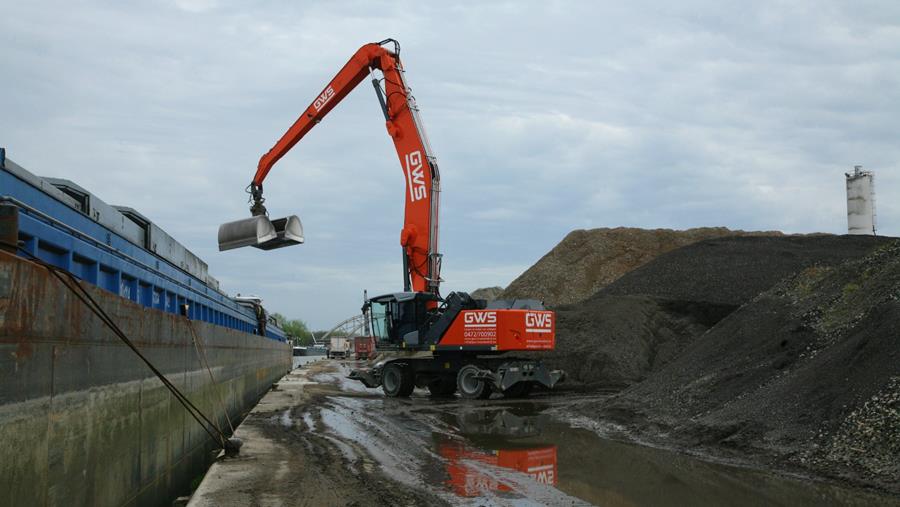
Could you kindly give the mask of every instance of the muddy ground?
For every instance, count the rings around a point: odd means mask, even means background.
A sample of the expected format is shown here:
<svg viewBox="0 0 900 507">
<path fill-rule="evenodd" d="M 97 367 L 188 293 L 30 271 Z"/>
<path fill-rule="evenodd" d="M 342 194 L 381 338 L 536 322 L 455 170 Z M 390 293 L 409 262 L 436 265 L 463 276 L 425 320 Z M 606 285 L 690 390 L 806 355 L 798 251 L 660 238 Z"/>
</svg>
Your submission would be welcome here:
<svg viewBox="0 0 900 507">
<path fill-rule="evenodd" d="M 651 446 L 636 445 L 621 427 L 577 416 L 574 408 L 609 397 L 609 393 L 543 392 L 525 400 L 492 400 L 433 399 L 419 389 L 408 399 L 387 399 L 377 390 L 368 390 L 343 378 L 353 365 L 331 361 L 321 361 L 299 368 L 281 380 L 237 430 L 246 443 L 239 457 L 223 459 L 213 466 L 191 501 L 191 505 L 589 505 L 824 505 L 896 505 L 898 498 L 803 477 L 766 472 L 747 463 L 692 457 Z"/>
<path fill-rule="evenodd" d="M 408 506 L 419 505 L 446 505 L 440 498 L 389 479 L 379 464 L 366 454 L 354 452 L 351 446 L 320 429 L 322 423 L 316 408 L 331 396 L 354 397 L 355 393 L 342 391 L 337 383 L 316 383 L 309 381 L 310 371 L 322 371 L 331 368 L 325 360 L 294 371 L 283 378 L 240 425 L 234 434 L 245 442 L 238 457 L 231 458 L 223 457 L 212 467 L 191 499 L 189 506 L 228 507 L 261 506 L 307 506 L 340 505 L 353 506 L 386 505 Z"/>
</svg>

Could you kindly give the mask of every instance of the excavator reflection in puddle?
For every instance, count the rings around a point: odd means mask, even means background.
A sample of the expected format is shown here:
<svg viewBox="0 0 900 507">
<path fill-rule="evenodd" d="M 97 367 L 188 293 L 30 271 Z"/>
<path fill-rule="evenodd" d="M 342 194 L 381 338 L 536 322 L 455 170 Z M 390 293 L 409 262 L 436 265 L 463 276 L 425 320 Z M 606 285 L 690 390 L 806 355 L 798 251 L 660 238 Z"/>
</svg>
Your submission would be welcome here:
<svg viewBox="0 0 900 507">
<path fill-rule="evenodd" d="M 465 441 L 440 434 L 434 434 L 436 452 L 446 461 L 444 484 L 458 496 L 469 497 L 484 496 L 487 492 L 502 493 L 513 493 L 518 485 L 532 481 L 540 485 L 554 487 L 558 484 L 557 463 L 557 445 L 539 442 L 542 427 L 549 417 L 536 412 L 534 406 L 528 404 L 503 408 L 487 407 L 463 409 L 455 415 L 455 421 L 446 421 L 459 429 L 457 433 L 465 437 Z"/>
<path fill-rule="evenodd" d="M 485 491 L 506 492 L 514 491 L 513 485 L 500 474 L 494 473 L 496 468 L 513 470 L 525 474 L 532 480 L 538 483 L 550 486 L 557 486 L 557 449 L 555 445 L 523 449 L 476 450 L 455 442 L 447 442 L 438 446 L 438 452 L 447 462 L 446 470 L 450 478 L 445 482 L 456 495 L 466 497 L 482 496 Z"/>
</svg>

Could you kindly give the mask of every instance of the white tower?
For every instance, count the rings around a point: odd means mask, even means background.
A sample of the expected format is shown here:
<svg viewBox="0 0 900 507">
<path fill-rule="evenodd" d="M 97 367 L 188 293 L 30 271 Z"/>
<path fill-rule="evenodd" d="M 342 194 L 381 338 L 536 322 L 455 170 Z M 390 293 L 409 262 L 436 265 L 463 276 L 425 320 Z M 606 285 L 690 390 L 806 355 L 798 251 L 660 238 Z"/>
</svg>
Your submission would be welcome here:
<svg viewBox="0 0 900 507">
<path fill-rule="evenodd" d="M 874 172 L 862 170 L 862 166 L 854 166 L 854 173 L 846 173 L 848 233 L 852 235 L 875 235 L 876 231 L 875 213 Z"/>
</svg>

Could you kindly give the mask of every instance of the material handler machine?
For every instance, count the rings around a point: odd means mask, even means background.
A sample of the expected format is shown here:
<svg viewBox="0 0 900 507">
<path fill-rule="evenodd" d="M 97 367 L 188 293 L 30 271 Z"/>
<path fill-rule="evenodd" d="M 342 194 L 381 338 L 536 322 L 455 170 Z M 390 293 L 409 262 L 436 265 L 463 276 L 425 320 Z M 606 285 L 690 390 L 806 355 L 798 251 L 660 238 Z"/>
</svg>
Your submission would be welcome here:
<svg viewBox="0 0 900 507">
<path fill-rule="evenodd" d="M 552 388 L 565 377 L 563 371 L 549 371 L 540 361 L 506 356 L 509 351 L 551 351 L 555 345 L 555 314 L 535 300 L 492 301 L 477 300 L 462 292 L 453 292 L 444 297 L 439 294 L 441 255 L 438 250 L 440 176 L 437 161 L 430 146 L 399 57 L 400 46 L 393 38 L 362 46 L 271 149 L 261 158 L 250 186 L 252 218 L 220 225 L 218 238 L 220 251 L 249 245 L 266 250 L 303 243 L 302 222 L 295 216 L 270 220 L 263 200 L 263 182 L 274 165 L 368 75 L 371 79 L 405 177 L 405 220 L 400 235 L 403 270 L 403 291 L 366 299 L 363 308 L 376 341 L 380 359 L 373 367 L 354 370 L 349 377 L 360 381 L 370 388 L 381 386 L 386 396 L 408 397 L 415 387 L 427 387 L 433 395 L 451 395 L 458 391 L 464 398 L 486 398 L 496 391 L 508 396 L 524 396 L 536 385 Z"/>
</svg>

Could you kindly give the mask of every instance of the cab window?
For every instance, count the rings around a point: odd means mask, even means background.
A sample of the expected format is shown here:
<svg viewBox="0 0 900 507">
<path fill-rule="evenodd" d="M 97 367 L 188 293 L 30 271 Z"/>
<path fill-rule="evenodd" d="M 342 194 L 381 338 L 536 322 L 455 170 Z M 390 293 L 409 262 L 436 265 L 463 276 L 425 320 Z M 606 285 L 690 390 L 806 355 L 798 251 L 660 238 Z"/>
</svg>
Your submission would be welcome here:
<svg viewBox="0 0 900 507">
<path fill-rule="evenodd" d="M 372 329 L 372 333 L 377 342 L 388 342 L 390 338 L 390 318 L 389 303 L 372 302 L 370 308 L 370 316 Z"/>
</svg>

